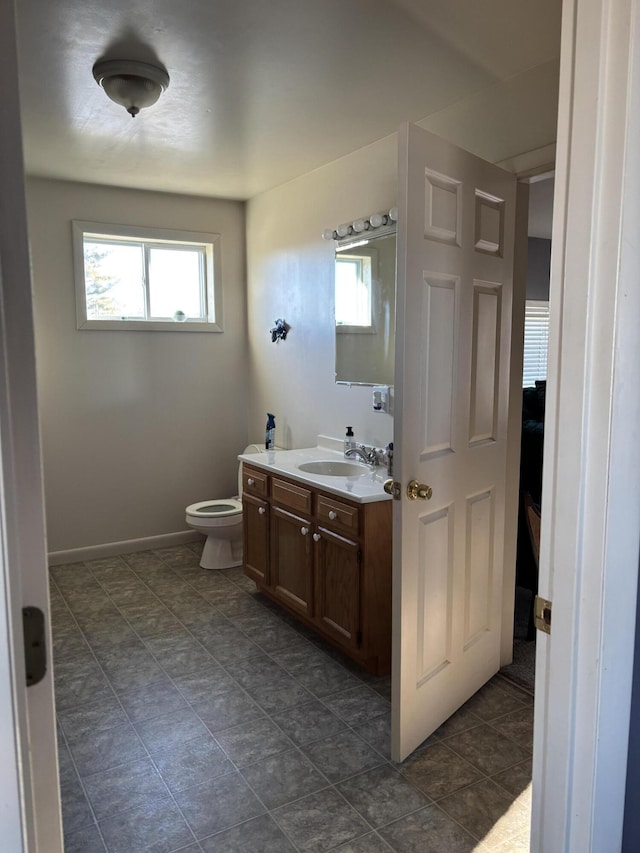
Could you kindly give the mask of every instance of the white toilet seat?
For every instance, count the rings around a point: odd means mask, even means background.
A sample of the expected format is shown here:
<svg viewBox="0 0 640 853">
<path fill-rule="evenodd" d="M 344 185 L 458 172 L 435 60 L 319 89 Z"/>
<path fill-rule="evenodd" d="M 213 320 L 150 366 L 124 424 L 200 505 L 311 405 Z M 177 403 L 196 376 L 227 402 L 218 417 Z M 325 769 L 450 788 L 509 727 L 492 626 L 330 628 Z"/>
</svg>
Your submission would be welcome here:
<svg viewBox="0 0 640 853">
<path fill-rule="evenodd" d="M 241 566 L 243 562 L 243 509 L 241 500 L 242 488 L 242 463 L 238 467 L 238 494 L 231 498 L 196 502 L 186 507 L 185 518 L 187 525 L 206 537 L 199 565 L 204 569 L 211 570 L 226 569 Z M 248 445 L 244 453 L 261 453 L 263 448 L 257 445 Z"/>
<path fill-rule="evenodd" d="M 196 502 L 186 508 L 186 515 L 191 516 L 197 519 L 210 519 L 231 517 L 235 515 L 242 514 L 242 503 L 238 500 L 234 498 Z"/>
</svg>

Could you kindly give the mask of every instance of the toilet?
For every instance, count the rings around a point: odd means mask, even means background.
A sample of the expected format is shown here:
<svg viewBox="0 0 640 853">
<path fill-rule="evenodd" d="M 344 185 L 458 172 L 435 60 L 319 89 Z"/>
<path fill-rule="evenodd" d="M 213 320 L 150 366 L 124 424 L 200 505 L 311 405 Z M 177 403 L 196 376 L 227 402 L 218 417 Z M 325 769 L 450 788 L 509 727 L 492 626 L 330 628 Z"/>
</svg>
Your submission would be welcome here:
<svg viewBox="0 0 640 853">
<path fill-rule="evenodd" d="M 199 565 L 205 569 L 215 570 L 235 567 L 241 565 L 243 561 L 242 530 L 242 504 L 240 499 L 242 492 L 242 466 L 240 462 L 238 470 L 238 495 L 233 498 L 203 501 L 187 506 L 185 513 L 185 520 L 188 525 L 207 537 Z M 261 452 L 262 448 L 257 445 L 251 445 L 244 450 L 244 454 Z"/>
</svg>

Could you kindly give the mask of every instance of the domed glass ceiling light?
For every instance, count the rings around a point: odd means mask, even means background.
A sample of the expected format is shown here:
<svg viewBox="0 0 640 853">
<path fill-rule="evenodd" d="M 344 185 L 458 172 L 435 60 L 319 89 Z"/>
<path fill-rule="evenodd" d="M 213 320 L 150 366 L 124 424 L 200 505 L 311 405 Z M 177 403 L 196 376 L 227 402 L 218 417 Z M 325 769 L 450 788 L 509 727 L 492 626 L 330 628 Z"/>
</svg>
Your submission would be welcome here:
<svg viewBox="0 0 640 853">
<path fill-rule="evenodd" d="M 146 63 L 130 60 L 104 60 L 96 63 L 93 68 L 93 75 L 97 83 L 101 86 L 112 101 L 124 107 L 133 118 L 144 108 L 151 106 L 156 103 L 160 95 L 169 86 L 169 75 L 164 68 Z"/>
</svg>

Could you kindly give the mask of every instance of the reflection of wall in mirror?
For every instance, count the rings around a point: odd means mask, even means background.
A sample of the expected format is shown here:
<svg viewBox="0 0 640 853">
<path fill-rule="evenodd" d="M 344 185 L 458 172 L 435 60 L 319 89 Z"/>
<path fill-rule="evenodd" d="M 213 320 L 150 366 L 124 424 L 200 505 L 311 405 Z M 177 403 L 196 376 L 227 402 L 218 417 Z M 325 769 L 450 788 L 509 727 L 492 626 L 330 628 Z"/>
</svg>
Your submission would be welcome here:
<svg viewBox="0 0 640 853">
<path fill-rule="evenodd" d="M 368 244 L 339 253 L 344 257 L 350 254 L 363 256 L 368 254 L 372 259 L 372 307 L 373 327 L 371 331 L 352 332 L 340 327 L 336 327 L 336 381 L 394 385 L 395 309 L 396 247 L 396 235 L 392 234 L 372 240 Z"/>
</svg>

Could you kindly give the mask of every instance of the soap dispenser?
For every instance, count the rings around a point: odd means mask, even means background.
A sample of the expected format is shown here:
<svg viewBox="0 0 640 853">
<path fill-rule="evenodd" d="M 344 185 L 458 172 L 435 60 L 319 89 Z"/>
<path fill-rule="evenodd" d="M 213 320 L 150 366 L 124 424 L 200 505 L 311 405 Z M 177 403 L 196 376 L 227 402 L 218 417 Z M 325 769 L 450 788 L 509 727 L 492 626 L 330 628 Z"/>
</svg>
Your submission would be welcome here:
<svg viewBox="0 0 640 853">
<path fill-rule="evenodd" d="M 356 448 L 356 444 L 352 426 L 348 426 L 346 430 L 346 435 L 344 443 L 344 454 L 346 455 L 349 450 Z"/>
<path fill-rule="evenodd" d="M 267 420 L 265 432 L 265 450 L 268 451 L 273 450 L 275 446 L 275 417 L 272 413 L 267 413 Z"/>
</svg>

